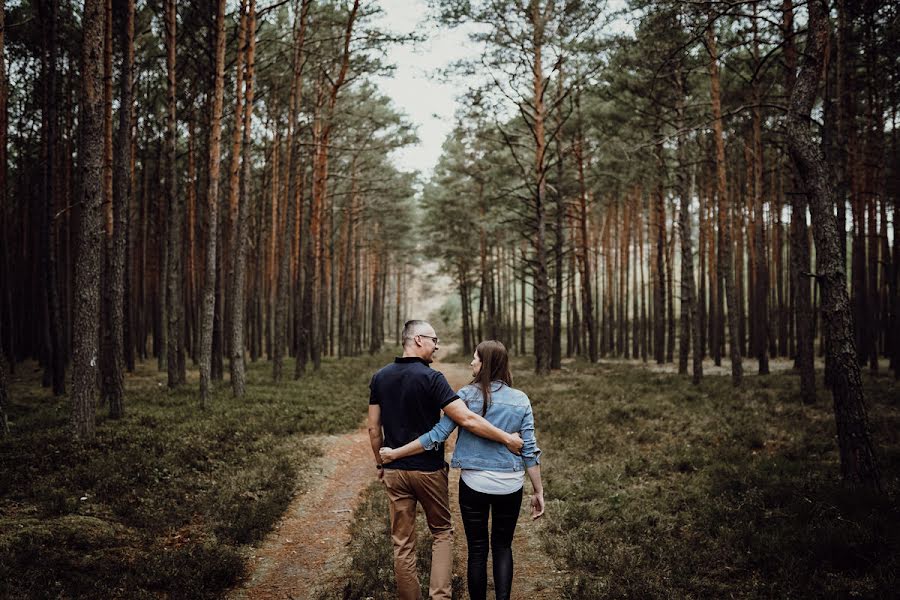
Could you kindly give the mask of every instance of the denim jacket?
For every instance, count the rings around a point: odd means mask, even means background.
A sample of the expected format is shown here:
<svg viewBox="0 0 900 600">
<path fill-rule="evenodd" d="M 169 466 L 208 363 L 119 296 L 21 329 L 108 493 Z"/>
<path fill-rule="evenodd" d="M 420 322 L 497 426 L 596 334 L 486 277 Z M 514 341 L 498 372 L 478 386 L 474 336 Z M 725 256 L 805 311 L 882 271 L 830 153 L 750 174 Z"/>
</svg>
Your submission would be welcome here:
<svg viewBox="0 0 900 600">
<path fill-rule="evenodd" d="M 527 394 L 494 380 L 491 385 L 491 403 L 484 417 L 494 426 L 508 432 L 519 432 L 524 443 L 520 456 L 511 453 L 503 444 L 480 437 L 464 429 L 460 430 L 450 466 L 465 469 L 504 471 L 521 471 L 540 463 L 539 456 L 541 452 L 536 443 L 533 413 Z M 457 425 L 446 413 L 432 430 L 418 438 L 424 448 L 429 451 L 446 440 Z M 482 413 L 483 399 L 481 391 L 477 386 L 470 384 L 459 390 L 458 394 L 470 410 L 478 414 Z"/>
</svg>

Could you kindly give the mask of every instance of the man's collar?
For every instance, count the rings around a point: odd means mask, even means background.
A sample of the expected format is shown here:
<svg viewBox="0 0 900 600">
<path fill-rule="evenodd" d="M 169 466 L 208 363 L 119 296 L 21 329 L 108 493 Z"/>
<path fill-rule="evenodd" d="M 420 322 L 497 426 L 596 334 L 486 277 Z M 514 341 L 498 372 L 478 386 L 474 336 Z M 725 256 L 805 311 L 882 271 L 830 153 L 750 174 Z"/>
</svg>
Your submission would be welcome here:
<svg viewBox="0 0 900 600">
<path fill-rule="evenodd" d="M 428 361 L 422 358 L 417 356 L 413 356 L 409 357 L 402 356 L 400 357 L 396 357 L 394 363 L 407 363 L 420 362 L 426 365 L 430 365 L 432 361 Z"/>
</svg>

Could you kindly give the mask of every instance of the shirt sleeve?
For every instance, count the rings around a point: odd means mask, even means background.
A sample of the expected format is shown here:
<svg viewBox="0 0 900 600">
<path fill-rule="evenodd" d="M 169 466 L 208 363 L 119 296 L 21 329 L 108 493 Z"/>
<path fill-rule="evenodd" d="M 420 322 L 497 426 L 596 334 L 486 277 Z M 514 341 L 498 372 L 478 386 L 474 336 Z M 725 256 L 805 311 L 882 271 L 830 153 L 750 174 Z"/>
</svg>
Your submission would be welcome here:
<svg viewBox="0 0 900 600">
<path fill-rule="evenodd" d="M 381 405 L 380 398 L 379 398 L 376 392 L 376 388 L 375 381 L 376 377 L 374 374 L 369 384 L 370 392 L 369 405 Z"/>
<path fill-rule="evenodd" d="M 425 450 L 433 450 L 440 444 L 446 441 L 458 425 L 448 416 L 444 414 L 437 424 L 428 432 L 419 437 L 418 440 Z"/>
<path fill-rule="evenodd" d="M 432 398 L 436 400 L 439 408 L 442 409 L 448 404 L 460 396 L 452 390 L 443 373 L 435 371 L 432 381 Z"/>
<path fill-rule="evenodd" d="M 523 419 L 520 434 L 523 440 L 523 445 L 521 453 L 526 469 L 527 468 L 540 464 L 540 459 L 541 451 L 536 442 L 533 412 L 529 401 L 526 412 Z"/>
</svg>

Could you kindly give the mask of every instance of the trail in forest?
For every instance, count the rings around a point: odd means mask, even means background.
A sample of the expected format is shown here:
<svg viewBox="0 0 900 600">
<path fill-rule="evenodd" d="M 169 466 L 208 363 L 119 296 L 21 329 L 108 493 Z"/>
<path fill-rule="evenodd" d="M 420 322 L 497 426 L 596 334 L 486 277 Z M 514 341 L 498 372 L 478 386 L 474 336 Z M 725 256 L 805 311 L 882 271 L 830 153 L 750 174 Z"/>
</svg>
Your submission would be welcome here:
<svg viewBox="0 0 900 600">
<path fill-rule="evenodd" d="M 314 598 L 319 590 L 328 589 L 334 579 L 344 573 L 349 563 L 346 550 L 349 539 L 349 526 L 363 490 L 374 480 L 373 457 L 366 429 L 362 429 L 339 436 L 322 436 L 313 439 L 319 442 L 324 453 L 304 473 L 304 491 L 295 497 L 276 528 L 256 551 L 250 562 L 251 575 L 244 585 L 230 593 L 230 599 L 284 600 Z"/>
<path fill-rule="evenodd" d="M 351 521 L 364 489 L 374 480 L 373 459 L 366 430 L 362 428 L 346 434 L 314 437 L 324 453 L 303 472 L 303 491 L 294 498 L 279 523 L 250 559 L 251 574 L 247 581 L 228 596 L 233 600 L 290 600 L 316 597 L 319 591 L 332 589 L 349 566 L 349 557 L 346 552 Z M 530 517 L 530 504 L 525 501 L 514 540 L 515 575 L 512 600 L 553 600 L 560 597 L 560 574 L 553 569 L 553 563 L 542 551 L 538 534 L 543 520 L 533 522 Z M 454 572 L 465 581 L 466 567 L 466 542 L 458 505 L 459 469 L 450 469 L 450 502 L 455 533 L 454 550 Z M 455 390 L 470 382 L 471 375 L 467 366 L 436 362 L 433 366 L 443 372 Z M 452 453 L 452 440 L 447 446 Z"/>
<path fill-rule="evenodd" d="M 561 597 L 563 579 L 562 574 L 554 568 L 554 561 L 544 553 L 539 537 L 539 533 L 545 519 L 552 518 L 549 505 L 544 517 L 533 522 L 530 515 L 530 484 L 526 483 L 525 495 L 513 542 L 514 574 L 511 600 L 555 600 Z M 458 503 L 459 469 L 450 469 L 450 501 L 454 531 L 454 572 L 465 581 L 467 556 L 466 541 Z M 444 373 L 453 389 L 458 390 L 472 380 L 470 367 L 459 364 L 435 362 L 432 366 Z M 489 562 L 488 570 L 489 590 L 493 589 L 491 578 L 492 569 Z M 448 444 L 448 458 L 453 449 L 454 434 Z M 540 426 L 538 422 L 537 432 L 540 436 Z M 469 598 L 466 593 L 462 598 Z"/>
</svg>

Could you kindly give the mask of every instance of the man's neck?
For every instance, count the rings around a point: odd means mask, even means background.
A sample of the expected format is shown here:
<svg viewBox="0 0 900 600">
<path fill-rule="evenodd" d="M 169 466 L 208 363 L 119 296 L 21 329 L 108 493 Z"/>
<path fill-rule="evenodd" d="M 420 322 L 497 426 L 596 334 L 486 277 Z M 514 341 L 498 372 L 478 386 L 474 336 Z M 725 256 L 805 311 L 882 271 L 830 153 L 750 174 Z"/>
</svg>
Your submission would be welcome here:
<svg viewBox="0 0 900 600">
<path fill-rule="evenodd" d="M 420 355 L 413 350 L 411 350 L 404 348 L 403 354 L 402 354 L 401 358 L 416 358 L 428 364 L 430 364 L 432 361 Z"/>
</svg>

